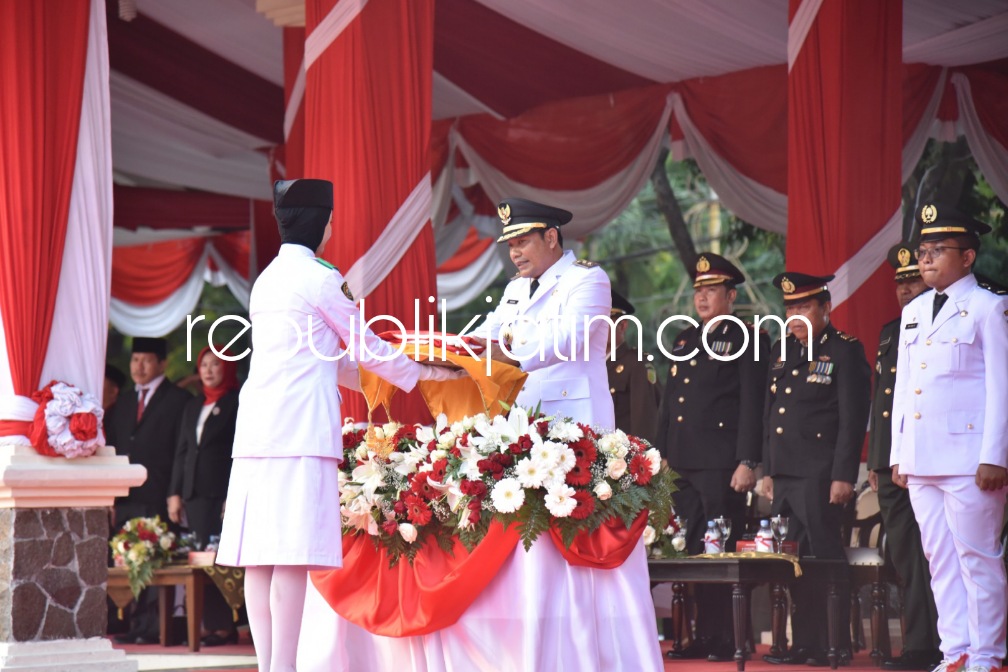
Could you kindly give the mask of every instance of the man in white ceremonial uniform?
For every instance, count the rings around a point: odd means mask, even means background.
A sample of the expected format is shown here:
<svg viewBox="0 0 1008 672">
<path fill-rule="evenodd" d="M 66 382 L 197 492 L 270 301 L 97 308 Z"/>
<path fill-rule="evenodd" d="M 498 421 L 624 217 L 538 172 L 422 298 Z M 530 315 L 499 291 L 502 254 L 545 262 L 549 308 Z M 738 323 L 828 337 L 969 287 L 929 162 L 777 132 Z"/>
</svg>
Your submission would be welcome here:
<svg viewBox="0 0 1008 672">
<path fill-rule="evenodd" d="M 917 257 L 922 278 L 931 288 L 909 303 L 902 312 L 892 419 L 892 452 L 893 482 L 908 487 L 923 546 L 930 567 L 944 661 L 934 670 L 943 672 L 959 660 L 969 672 L 985 672 L 1000 668 L 1005 652 L 1006 616 L 1006 579 L 1000 537 L 1008 477 L 1008 298 L 979 285 L 972 272 L 982 235 L 991 228 L 944 204 L 927 204 L 918 213 L 921 235 Z"/>
<path fill-rule="evenodd" d="M 299 179 L 274 184 L 274 202 L 282 243 L 279 253 L 258 278 L 249 297 L 253 350 L 248 380 L 241 390 L 234 442 L 232 468 L 217 564 L 245 567 L 246 605 L 261 672 L 294 671 L 308 569 L 342 567 L 338 465 L 342 457 L 342 419 L 337 382 L 355 387 L 358 363 L 406 391 L 412 389 L 418 380 L 453 378 L 447 370 L 418 364 L 361 326 L 358 312 L 343 276 L 330 264 L 316 257 L 332 233 L 333 187 L 327 180 Z"/>
<path fill-rule="evenodd" d="M 309 591 L 304 622 L 317 643 L 312 651 L 303 646 L 298 670 L 428 672 L 656 672 L 663 670 L 643 541 L 619 568 L 604 570 L 569 565 L 548 537 L 543 537 L 527 553 L 520 544 L 493 579 L 455 624 L 425 636 L 395 638 L 373 635 L 333 614 L 317 591 Z M 498 242 L 507 242 L 519 275 L 509 283 L 499 305 L 474 333 L 488 339 L 489 355 L 515 364 L 500 348 L 496 338 L 507 344 L 529 376 L 515 403 L 531 410 L 541 402 L 543 411 L 609 430 L 614 428 L 613 406 L 607 383 L 606 353 L 611 297 L 608 275 L 593 263 L 576 260 L 571 252 L 563 250 L 559 228 L 573 217 L 570 212 L 521 199 L 507 199 L 499 206 L 504 232 Z M 585 344 L 585 317 L 601 317 L 592 324 Z"/>
</svg>

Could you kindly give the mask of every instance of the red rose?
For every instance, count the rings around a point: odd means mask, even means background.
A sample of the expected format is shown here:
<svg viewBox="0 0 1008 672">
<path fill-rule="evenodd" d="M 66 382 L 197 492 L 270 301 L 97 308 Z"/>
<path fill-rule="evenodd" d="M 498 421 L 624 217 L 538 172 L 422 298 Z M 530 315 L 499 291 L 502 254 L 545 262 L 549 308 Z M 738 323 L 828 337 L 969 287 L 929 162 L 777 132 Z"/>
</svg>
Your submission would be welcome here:
<svg viewBox="0 0 1008 672">
<path fill-rule="evenodd" d="M 473 526 L 479 523 L 481 518 L 481 514 L 479 510 L 471 510 L 468 516 L 469 521 Z"/>
<path fill-rule="evenodd" d="M 591 480 L 590 463 L 579 460 L 577 460 L 574 467 L 567 474 L 565 480 L 568 485 L 575 486 L 584 486 L 589 484 Z"/>
<path fill-rule="evenodd" d="M 407 510 L 406 503 L 402 500 L 398 500 L 393 506 L 393 510 L 396 515 L 401 516 L 405 514 Z"/>
<path fill-rule="evenodd" d="M 595 505 L 594 497 L 587 490 L 577 490 L 572 497 L 577 501 L 577 505 L 570 515 L 570 517 L 576 520 L 582 520 L 588 517 L 594 511 Z"/>
<path fill-rule="evenodd" d="M 530 450 L 533 446 L 533 442 L 529 435 L 526 434 L 519 437 L 517 443 L 522 452 L 526 452 Z"/>
<path fill-rule="evenodd" d="M 73 413 L 69 419 L 69 430 L 77 441 L 88 441 L 93 439 L 97 436 L 98 428 L 97 417 L 92 413 Z"/>
<path fill-rule="evenodd" d="M 395 520 L 388 520 L 383 522 L 381 526 L 383 531 L 390 536 L 395 534 L 398 530 L 398 525 Z"/>
<path fill-rule="evenodd" d="M 631 460 L 628 468 L 636 483 L 640 485 L 645 485 L 649 483 L 652 477 L 651 471 L 650 462 L 643 454 L 637 454 Z"/>
<path fill-rule="evenodd" d="M 547 434 L 549 426 L 549 421 L 545 420 L 541 420 L 535 424 L 537 432 L 541 435 L 545 436 Z"/>
</svg>

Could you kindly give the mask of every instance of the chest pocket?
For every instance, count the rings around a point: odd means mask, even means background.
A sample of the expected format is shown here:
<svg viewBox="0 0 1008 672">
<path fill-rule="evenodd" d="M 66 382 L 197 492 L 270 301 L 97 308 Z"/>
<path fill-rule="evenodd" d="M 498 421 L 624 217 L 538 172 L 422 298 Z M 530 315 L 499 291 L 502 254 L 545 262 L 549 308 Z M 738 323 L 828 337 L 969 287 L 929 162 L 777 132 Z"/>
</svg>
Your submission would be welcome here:
<svg viewBox="0 0 1008 672">
<path fill-rule="evenodd" d="M 969 367 L 972 358 L 982 359 L 982 355 L 978 352 L 978 348 L 974 347 L 976 339 L 976 325 L 973 321 L 963 317 L 959 317 L 951 328 L 942 333 L 943 344 L 950 350 L 950 366 L 953 371 L 961 370 Z"/>
<path fill-rule="evenodd" d="M 567 399 L 577 399 L 588 398 L 590 395 L 588 381 L 586 378 L 569 378 L 565 379 L 544 380 L 540 384 L 540 392 L 542 401 L 559 401 Z"/>
</svg>

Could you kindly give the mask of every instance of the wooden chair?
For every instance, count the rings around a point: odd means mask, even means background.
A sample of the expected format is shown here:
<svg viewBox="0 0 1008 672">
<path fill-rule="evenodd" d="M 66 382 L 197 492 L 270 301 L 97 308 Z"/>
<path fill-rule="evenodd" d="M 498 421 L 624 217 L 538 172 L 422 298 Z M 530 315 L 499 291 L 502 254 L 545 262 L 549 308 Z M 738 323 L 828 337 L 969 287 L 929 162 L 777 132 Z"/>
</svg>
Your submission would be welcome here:
<svg viewBox="0 0 1008 672">
<path fill-rule="evenodd" d="M 851 517 L 844 529 L 845 549 L 850 570 L 851 590 L 850 620 L 852 648 L 855 652 L 867 648 L 861 617 L 860 588 L 867 585 L 871 587 L 871 623 L 872 649 L 870 655 L 876 666 L 880 666 L 883 659 L 891 655 L 886 606 L 888 597 L 887 580 L 892 578 L 885 562 L 885 535 L 881 514 L 878 509 L 877 493 L 865 488 L 856 498 Z"/>
</svg>

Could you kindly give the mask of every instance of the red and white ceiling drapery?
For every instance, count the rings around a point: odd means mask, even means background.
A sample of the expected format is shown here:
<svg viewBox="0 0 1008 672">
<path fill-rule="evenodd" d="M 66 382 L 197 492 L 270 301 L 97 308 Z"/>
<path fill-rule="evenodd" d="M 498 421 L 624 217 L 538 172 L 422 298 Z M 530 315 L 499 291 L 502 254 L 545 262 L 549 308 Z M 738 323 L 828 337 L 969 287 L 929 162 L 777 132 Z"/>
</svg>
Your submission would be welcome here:
<svg viewBox="0 0 1008 672">
<path fill-rule="evenodd" d="M 28 397 L 50 379 L 60 379 L 101 397 L 106 336 L 112 223 L 112 173 L 105 10 L 104 2 L 59 1 L 42 3 L 0 3 L 0 195 L 0 329 L 4 348 L 0 348 L 0 442 L 28 443 L 20 428 L 34 416 L 36 404 Z"/>
</svg>

